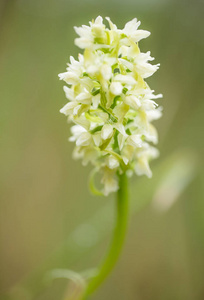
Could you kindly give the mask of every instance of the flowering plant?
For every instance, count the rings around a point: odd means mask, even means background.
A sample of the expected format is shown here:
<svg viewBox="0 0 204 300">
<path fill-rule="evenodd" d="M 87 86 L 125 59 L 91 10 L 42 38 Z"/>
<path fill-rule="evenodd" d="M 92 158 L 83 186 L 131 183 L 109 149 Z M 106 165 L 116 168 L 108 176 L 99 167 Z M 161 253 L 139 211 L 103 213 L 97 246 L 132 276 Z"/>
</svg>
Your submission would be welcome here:
<svg viewBox="0 0 204 300">
<path fill-rule="evenodd" d="M 77 294 L 72 294 L 68 299 L 79 300 L 86 299 L 102 282 L 107 276 L 115 265 L 124 241 L 128 217 L 128 197 L 127 176 L 131 176 L 134 172 L 138 175 L 146 175 L 150 178 L 152 174 L 148 162 L 158 156 L 158 150 L 150 144 L 158 142 L 157 132 L 151 122 L 161 117 L 161 110 L 154 100 L 163 96 L 161 94 L 155 95 L 146 82 L 145 79 L 152 75 L 158 68 L 159 64 L 153 65 L 148 62 L 153 60 L 149 52 L 145 53 L 140 52 L 138 44 L 140 40 L 149 36 L 150 32 L 138 29 L 140 23 L 136 18 L 126 24 L 123 30 L 119 29 L 106 17 L 110 28 L 106 28 L 100 15 L 95 21 L 90 22 L 90 26 L 74 27 L 79 37 L 75 41 L 76 45 L 84 50 L 83 55 L 79 54 L 79 61 L 70 56 L 67 72 L 59 74 L 60 79 L 65 81 L 68 85 L 63 87 L 69 102 L 59 111 L 68 116 L 69 121 L 75 124 L 71 128 L 72 135 L 69 140 L 75 142 L 74 158 L 81 158 L 84 166 L 90 162 L 94 166 L 93 174 L 101 172 L 103 187 L 102 191 L 97 190 L 91 180 L 91 187 L 93 192 L 106 195 L 117 190 L 117 219 L 112 241 L 109 251 L 103 262 L 95 272 L 91 272 L 91 280 L 87 283 L 87 278 L 79 276 L 81 284 Z"/>
<path fill-rule="evenodd" d="M 161 110 L 154 100 L 163 96 L 161 94 L 155 95 L 146 82 L 145 79 L 153 74 L 158 69 L 159 64 L 153 65 L 148 62 L 153 60 L 149 52 L 145 53 L 140 52 L 138 45 L 140 40 L 149 36 L 150 32 L 143 30 L 138 30 L 140 23 L 136 18 L 126 24 L 123 30 L 119 29 L 107 18 L 110 28 L 106 28 L 100 15 L 95 21 L 90 22 L 90 26 L 75 27 L 75 31 L 79 36 L 75 41 L 76 45 L 84 50 L 84 54 L 79 54 L 79 61 L 70 56 L 67 72 L 59 74 L 60 79 L 65 81 L 68 85 L 63 87 L 69 102 L 59 111 L 67 116 L 69 121 L 76 123 L 71 129 L 72 135 L 69 140 L 76 143 L 74 158 L 81 158 L 84 166 L 90 162 L 94 167 L 94 172 L 102 172 L 103 194 L 106 195 L 119 189 L 117 173 L 122 174 L 126 172 L 129 177 L 134 173 L 151 177 L 152 173 L 149 166 L 149 161 L 158 156 L 158 150 L 151 145 L 157 143 L 157 132 L 151 122 L 161 117 Z"/>
</svg>

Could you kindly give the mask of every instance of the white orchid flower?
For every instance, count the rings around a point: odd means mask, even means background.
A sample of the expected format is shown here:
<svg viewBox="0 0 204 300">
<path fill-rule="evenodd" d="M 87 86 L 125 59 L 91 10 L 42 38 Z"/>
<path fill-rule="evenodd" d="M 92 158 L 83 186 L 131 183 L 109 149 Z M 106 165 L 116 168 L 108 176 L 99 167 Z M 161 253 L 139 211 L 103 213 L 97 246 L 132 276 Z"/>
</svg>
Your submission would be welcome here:
<svg viewBox="0 0 204 300">
<path fill-rule="evenodd" d="M 138 41 L 149 36 L 150 32 L 138 29 L 140 23 L 136 18 L 126 24 L 123 29 L 119 29 L 108 17 L 109 29 L 104 25 L 102 16 L 98 16 L 95 20 L 91 21 L 88 26 L 75 27 L 75 31 L 80 36 L 74 41 L 77 46 L 84 50 L 84 54 L 79 54 L 78 61 L 71 56 L 66 72 L 59 74 L 59 78 L 69 84 L 63 88 L 68 102 L 60 111 L 67 116 L 69 120 L 75 123 L 71 130 L 71 136 L 69 140 L 75 143 L 74 158 L 82 160 L 83 165 L 90 163 L 102 174 L 103 193 L 107 195 L 118 190 L 117 173 L 121 174 L 125 172 L 130 176 L 134 173 L 151 177 L 152 174 L 149 165 L 150 160 L 158 157 L 158 150 L 150 145 L 156 144 L 158 140 L 157 129 L 150 123 L 161 117 L 161 109 L 155 101 L 162 97 L 161 93 L 156 96 L 144 79 L 149 77 L 159 68 L 159 64 L 153 65 L 149 62 L 155 59 L 150 55 L 150 51 L 143 53 L 139 50 Z"/>
</svg>

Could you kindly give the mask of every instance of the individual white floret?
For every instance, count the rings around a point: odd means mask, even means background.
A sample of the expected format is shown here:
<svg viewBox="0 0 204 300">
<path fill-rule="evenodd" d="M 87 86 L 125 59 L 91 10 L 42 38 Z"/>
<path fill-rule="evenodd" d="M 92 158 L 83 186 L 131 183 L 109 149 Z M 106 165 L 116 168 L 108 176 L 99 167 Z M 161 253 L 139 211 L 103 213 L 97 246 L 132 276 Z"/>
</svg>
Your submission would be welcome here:
<svg viewBox="0 0 204 300">
<path fill-rule="evenodd" d="M 101 136 L 103 140 L 109 139 L 112 135 L 113 133 L 113 126 L 109 124 L 105 124 L 102 129 L 101 132 Z"/>
<path fill-rule="evenodd" d="M 103 191 L 105 196 L 109 195 L 112 192 L 116 192 L 118 190 L 119 186 L 118 187 L 118 182 L 115 177 L 115 171 L 109 168 L 105 168 L 103 172 L 103 176 L 101 182 L 103 185 L 104 183 L 104 189 Z"/>
</svg>

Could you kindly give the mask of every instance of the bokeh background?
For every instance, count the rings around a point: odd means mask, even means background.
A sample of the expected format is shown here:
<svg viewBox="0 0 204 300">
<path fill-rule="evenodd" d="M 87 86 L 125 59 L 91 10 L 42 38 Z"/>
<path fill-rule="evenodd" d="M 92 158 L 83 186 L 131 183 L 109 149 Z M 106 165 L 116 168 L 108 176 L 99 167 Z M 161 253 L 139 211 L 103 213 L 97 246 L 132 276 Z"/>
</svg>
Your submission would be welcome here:
<svg viewBox="0 0 204 300">
<path fill-rule="evenodd" d="M 160 138 L 159 149 L 162 156 L 152 163 L 153 179 L 139 178 L 135 176 L 131 181 L 131 218 L 130 227 L 123 253 L 117 266 L 107 281 L 93 297 L 93 299 L 146 300 L 204 300 L 204 191 L 203 150 L 204 101 L 203 97 L 204 65 L 204 42 L 203 1 L 187 0 L 102 0 L 0 0 L 0 91 L 1 107 L 0 112 L 1 138 L 0 159 L 1 163 L 0 182 L 1 195 L 0 208 L 0 299 L 25 300 L 66 300 L 67 279 L 48 280 L 50 270 L 57 268 L 80 271 L 98 264 L 107 248 L 114 221 L 114 197 L 98 198 L 90 195 L 87 184 L 90 167 L 85 168 L 71 158 L 73 144 L 67 142 L 69 127 L 64 116 L 59 114 L 59 110 L 66 102 L 62 88 L 63 84 L 58 81 L 57 74 L 64 71 L 70 55 L 77 57 L 78 49 L 74 44 L 75 33 L 73 29 L 74 25 L 80 26 L 99 15 L 109 16 L 121 29 L 127 21 L 135 17 L 142 21 L 142 28 L 152 32 L 151 36 L 139 44 L 142 51 L 150 50 L 156 61 L 161 63 L 161 69 L 148 82 L 153 89 L 164 94 L 164 98 L 159 102 L 164 108 L 164 117 L 156 123 Z"/>
</svg>

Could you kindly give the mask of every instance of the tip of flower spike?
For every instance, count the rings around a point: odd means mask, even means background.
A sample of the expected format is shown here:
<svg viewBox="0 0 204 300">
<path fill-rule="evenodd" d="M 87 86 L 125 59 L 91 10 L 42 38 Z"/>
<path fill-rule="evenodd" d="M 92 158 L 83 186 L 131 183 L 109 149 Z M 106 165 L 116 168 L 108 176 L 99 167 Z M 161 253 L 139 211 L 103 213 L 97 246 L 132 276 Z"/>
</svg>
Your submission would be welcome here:
<svg viewBox="0 0 204 300">
<path fill-rule="evenodd" d="M 113 23 L 112 22 L 110 18 L 108 17 L 105 18 L 108 22 L 111 30 L 117 30 L 117 26 Z"/>
<path fill-rule="evenodd" d="M 103 23 L 103 18 L 99 15 L 95 20 L 94 24 L 95 22 L 95 24 L 102 25 Z"/>
</svg>

